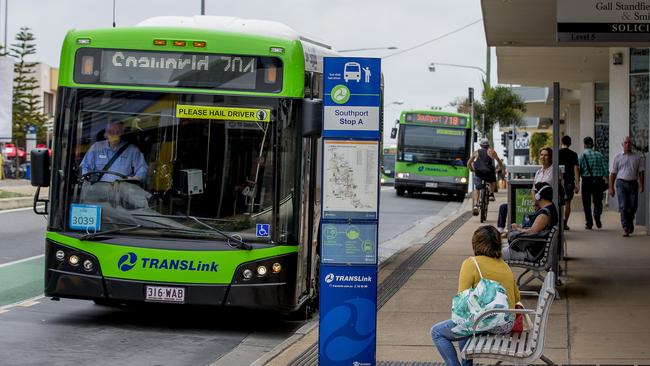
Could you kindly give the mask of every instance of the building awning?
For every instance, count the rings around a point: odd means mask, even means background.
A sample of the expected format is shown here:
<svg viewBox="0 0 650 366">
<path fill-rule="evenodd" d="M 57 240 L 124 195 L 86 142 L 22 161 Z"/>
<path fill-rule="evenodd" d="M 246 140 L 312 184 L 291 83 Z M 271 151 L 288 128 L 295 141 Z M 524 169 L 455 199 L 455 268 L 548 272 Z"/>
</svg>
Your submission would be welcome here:
<svg viewBox="0 0 650 366">
<path fill-rule="evenodd" d="M 482 0 L 483 19 L 487 44 L 495 47 L 498 60 L 498 77 L 499 83 L 539 86 L 549 86 L 557 80 L 564 87 L 577 89 L 581 82 L 607 82 L 609 78 L 609 47 L 621 46 L 620 44 L 599 42 L 595 43 L 589 42 L 561 43 L 556 41 L 556 0 Z M 637 45 L 647 47 L 649 45 L 640 43 Z M 627 45 L 634 48 L 634 43 Z"/>
</svg>

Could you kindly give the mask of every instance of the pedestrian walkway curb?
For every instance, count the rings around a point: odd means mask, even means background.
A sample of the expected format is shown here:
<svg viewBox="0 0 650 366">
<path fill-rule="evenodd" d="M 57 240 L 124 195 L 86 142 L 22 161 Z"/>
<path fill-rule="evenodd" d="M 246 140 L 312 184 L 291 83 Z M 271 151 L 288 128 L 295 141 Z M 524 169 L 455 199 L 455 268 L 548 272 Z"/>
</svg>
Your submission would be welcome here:
<svg viewBox="0 0 650 366">
<path fill-rule="evenodd" d="M 0 211 L 18 208 L 22 208 L 29 207 L 33 205 L 33 197 L 15 197 L 13 198 L 4 198 L 0 199 Z"/>
</svg>

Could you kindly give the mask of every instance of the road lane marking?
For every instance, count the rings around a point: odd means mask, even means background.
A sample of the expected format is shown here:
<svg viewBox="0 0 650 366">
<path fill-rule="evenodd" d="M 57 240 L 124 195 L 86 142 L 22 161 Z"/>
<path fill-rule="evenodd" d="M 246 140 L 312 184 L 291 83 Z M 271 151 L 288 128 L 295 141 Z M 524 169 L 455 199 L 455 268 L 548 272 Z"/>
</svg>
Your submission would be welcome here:
<svg viewBox="0 0 650 366">
<path fill-rule="evenodd" d="M 0 210 L 0 214 L 7 213 L 18 212 L 22 211 L 33 210 L 33 206 L 28 206 L 30 207 L 20 208 L 10 209 L 4 210 Z"/>
<path fill-rule="evenodd" d="M 0 264 L 0 268 L 6 267 L 12 265 L 28 261 L 38 259 L 45 256 L 43 255 L 45 254 L 41 254 L 39 255 L 38 255 L 22 259 L 6 263 Z"/>
<path fill-rule="evenodd" d="M 38 296 L 34 297 L 16 302 L 2 306 L 0 306 L 0 314 L 7 312 L 12 308 L 18 306 L 24 306 L 20 304 L 27 303 L 34 303 L 28 306 L 31 306 L 39 303 L 35 301 L 45 298 L 44 297 L 46 296 L 42 295 Z"/>
<path fill-rule="evenodd" d="M 37 256 L 32 258 L 28 258 L 3 265 L 0 269 L 0 278 L 4 279 L 0 283 L 0 306 L 19 303 L 43 294 L 43 284 L 45 261 L 44 256 Z"/>
</svg>

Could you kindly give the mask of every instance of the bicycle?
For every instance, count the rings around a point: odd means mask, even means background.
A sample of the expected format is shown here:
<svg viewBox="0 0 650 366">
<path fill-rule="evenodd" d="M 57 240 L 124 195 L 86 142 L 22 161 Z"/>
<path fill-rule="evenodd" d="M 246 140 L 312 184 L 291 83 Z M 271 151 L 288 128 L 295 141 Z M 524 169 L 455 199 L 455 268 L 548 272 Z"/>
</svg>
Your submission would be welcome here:
<svg viewBox="0 0 650 366">
<path fill-rule="evenodd" d="M 479 187 L 479 200 L 480 222 L 482 223 L 486 221 L 489 202 L 489 194 L 488 185 L 482 178 Z"/>
</svg>

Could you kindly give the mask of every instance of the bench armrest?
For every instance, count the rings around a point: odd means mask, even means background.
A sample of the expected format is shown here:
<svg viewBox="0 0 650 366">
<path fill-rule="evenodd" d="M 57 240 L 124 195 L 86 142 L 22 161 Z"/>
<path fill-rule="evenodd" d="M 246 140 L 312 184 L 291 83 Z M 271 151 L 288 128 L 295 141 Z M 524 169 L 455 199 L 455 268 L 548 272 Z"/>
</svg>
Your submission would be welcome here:
<svg viewBox="0 0 650 366">
<path fill-rule="evenodd" d="M 531 314 L 536 314 L 536 311 L 531 309 L 491 309 L 493 310 L 488 310 L 482 313 L 475 321 L 472 327 L 473 332 L 472 336 L 476 336 L 476 328 L 479 324 L 482 319 L 490 315 L 497 313 L 501 313 L 524 314 L 524 315 Z"/>
<path fill-rule="evenodd" d="M 536 244 L 534 243 L 539 243 L 543 244 L 547 242 L 548 238 L 529 237 L 525 236 L 521 236 L 512 240 L 509 244 L 510 248 L 516 248 L 520 250 L 523 250 L 530 246 Z"/>
</svg>

